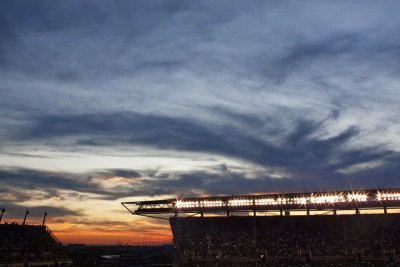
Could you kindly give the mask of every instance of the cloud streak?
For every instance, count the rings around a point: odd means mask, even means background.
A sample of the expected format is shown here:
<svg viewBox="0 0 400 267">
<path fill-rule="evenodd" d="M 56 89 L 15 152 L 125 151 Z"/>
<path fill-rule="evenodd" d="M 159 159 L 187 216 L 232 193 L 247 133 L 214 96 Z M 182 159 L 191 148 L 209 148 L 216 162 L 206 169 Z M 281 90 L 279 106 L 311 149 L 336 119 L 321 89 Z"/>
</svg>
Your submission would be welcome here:
<svg viewBox="0 0 400 267">
<path fill-rule="evenodd" d="M 337 168 L 342 168 L 346 166 L 397 155 L 394 151 L 386 150 L 378 146 L 361 149 L 345 149 L 345 145 L 350 141 L 359 137 L 360 131 L 353 127 L 349 128 L 335 136 L 324 139 L 315 138 L 316 133 L 320 132 L 327 120 L 335 120 L 338 113 L 320 122 L 314 122 L 303 119 L 297 121 L 289 133 L 278 132 L 281 141 L 277 145 L 264 139 L 269 133 L 259 136 L 252 134 L 259 128 L 267 128 L 267 124 L 275 124 L 274 120 L 267 119 L 263 121 L 246 116 L 246 132 L 234 125 L 206 125 L 199 121 L 142 114 L 127 112 L 128 113 L 104 114 L 93 114 L 73 116 L 55 116 L 38 119 L 32 127 L 21 131 L 21 136 L 16 137 L 20 140 L 62 139 L 68 137 L 80 144 L 95 146 L 113 145 L 118 144 L 145 145 L 165 149 L 214 153 L 232 157 L 236 157 L 262 165 L 295 169 L 300 166 L 311 169 L 325 169 L 333 171 Z M 332 157 L 340 158 L 339 162 L 331 163 Z M 239 116 L 237 122 L 241 124 L 243 119 Z M 225 133 L 229 132 L 228 139 Z"/>
</svg>

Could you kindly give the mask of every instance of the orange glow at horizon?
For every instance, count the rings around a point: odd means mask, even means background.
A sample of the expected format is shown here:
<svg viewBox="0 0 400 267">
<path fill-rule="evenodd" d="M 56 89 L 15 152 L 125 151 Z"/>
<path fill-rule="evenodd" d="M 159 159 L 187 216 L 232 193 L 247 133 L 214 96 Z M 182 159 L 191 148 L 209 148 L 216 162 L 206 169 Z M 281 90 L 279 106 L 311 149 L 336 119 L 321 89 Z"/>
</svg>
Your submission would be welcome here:
<svg viewBox="0 0 400 267">
<path fill-rule="evenodd" d="M 51 230 L 58 240 L 64 244 L 76 244 L 99 245 L 114 245 L 118 244 L 135 245 L 167 244 L 172 242 L 172 233 L 169 227 L 169 225 L 155 220 L 150 221 L 146 219 L 130 221 L 128 223 L 120 222 L 115 222 L 115 224 L 110 224 L 102 225 L 100 221 L 99 224 L 87 224 L 68 222 L 59 222 L 55 219 L 50 219 L 46 221 L 46 226 Z M 28 217 L 26 221 L 26 225 L 41 225 L 43 218 L 37 217 L 32 218 Z M 0 223 L 15 223 L 22 224 L 24 218 L 7 218 Z"/>
<path fill-rule="evenodd" d="M 121 244 L 121 243 L 133 245 L 134 244 L 153 244 L 172 243 L 172 234 L 169 225 L 156 221 L 136 220 L 130 222 L 127 224 L 117 222 L 109 224 L 102 225 L 101 222 L 97 225 L 83 225 L 71 223 L 58 223 L 50 224 L 49 227 L 60 241 L 67 244 L 75 243 L 84 244 Z"/>
</svg>

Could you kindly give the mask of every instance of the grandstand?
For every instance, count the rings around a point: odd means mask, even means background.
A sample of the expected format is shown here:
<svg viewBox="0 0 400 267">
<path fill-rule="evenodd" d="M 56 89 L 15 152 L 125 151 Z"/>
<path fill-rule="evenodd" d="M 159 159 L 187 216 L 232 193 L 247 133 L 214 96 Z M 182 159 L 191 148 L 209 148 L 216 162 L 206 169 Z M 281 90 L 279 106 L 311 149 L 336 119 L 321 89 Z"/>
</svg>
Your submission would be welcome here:
<svg viewBox="0 0 400 267">
<path fill-rule="evenodd" d="M 72 261 L 65 253 L 60 243 L 47 226 L 31 225 L 21 225 L 14 223 L 9 224 L 5 223 L 0 225 L 0 267 L 5 267 L 54 266 L 72 266 Z"/>
<path fill-rule="evenodd" d="M 388 190 L 364 190 L 358 191 L 275 194 L 177 199 L 135 202 L 125 202 L 121 204 L 133 214 L 169 220 L 176 250 L 176 265 L 183 267 L 198 267 L 215 266 L 224 267 L 271 266 L 400 266 L 400 189 Z M 135 204 L 135 209 L 130 207 Z"/>
</svg>

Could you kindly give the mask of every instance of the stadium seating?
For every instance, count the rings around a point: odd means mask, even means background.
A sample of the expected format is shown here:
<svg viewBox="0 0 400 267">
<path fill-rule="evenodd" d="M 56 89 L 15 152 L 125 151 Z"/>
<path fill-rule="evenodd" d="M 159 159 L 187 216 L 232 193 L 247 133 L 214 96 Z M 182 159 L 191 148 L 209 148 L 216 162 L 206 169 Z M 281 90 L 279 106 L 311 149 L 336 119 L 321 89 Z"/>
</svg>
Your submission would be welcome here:
<svg viewBox="0 0 400 267">
<path fill-rule="evenodd" d="M 264 266 L 399 266 L 400 242 L 400 214 L 373 214 L 369 215 L 359 215 L 267 216 L 195 217 L 174 217 L 170 219 L 171 228 L 174 236 L 174 241 L 182 266 L 225 266 L 229 267 Z"/>
<path fill-rule="evenodd" d="M 56 239 L 48 228 L 44 226 L 20 225 L 14 223 L 10 224 L 0 224 L 0 266 L 63 266 L 68 266 L 72 263 L 63 250 L 60 243 Z"/>
</svg>

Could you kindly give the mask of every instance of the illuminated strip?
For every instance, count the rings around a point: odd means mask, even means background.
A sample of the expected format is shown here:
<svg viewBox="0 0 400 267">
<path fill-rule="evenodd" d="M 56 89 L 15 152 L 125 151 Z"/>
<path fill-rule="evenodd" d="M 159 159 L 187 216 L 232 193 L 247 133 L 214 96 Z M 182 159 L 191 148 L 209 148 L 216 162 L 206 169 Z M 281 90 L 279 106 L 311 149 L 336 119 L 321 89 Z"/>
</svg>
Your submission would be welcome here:
<svg viewBox="0 0 400 267">
<path fill-rule="evenodd" d="M 378 192 L 377 196 L 377 200 L 380 201 L 387 201 L 400 200 L 400 193 L 396 192 L 392 193 L 386 192 Z"/>
<path fill-rule="evenodd" d="M 223 202 L 220 200 L 213 201 L 203 200 L 205 201 L 200 201 L 200 206 L 203 207 L 221 207 L 223 206 Z"/>
<path fill-rule="evenodd" d="M 314 204 L 333 203 L 340 203 L 345 202 L 344 196 L 341 194 L 335 195 L 331 195 L 327 194 L 329 195 L 319 195 L 321 196 L 316 195 L 312 195 L 309 200 L 310 203 Z"/>
<path fill-rule="evenodd" d="M 245 197 L 236 197 L 232 199 L 228 199 L 227 201 L 219 200 L 205 200 L 201 199 L 197 200 L 179 200 L 175 203 L 175 207 L 179 209 L 182 208 L 202 208 L 225 207 L 225 206 L 232 207 L 249 207 L 254 205 L 259 206 L 297 205 L 318 204 L 362 202 L 373 201 L 400 201 L 400 192 L 379 192 L 374 196 L 368 197 L 368 194 L 364 191 L 361 192 L 357 192 L 333 194 L 311 194 L 310 196 L 280 197 L 276 196 L 276 197 L 271 196 L 251 198 Z"/>
<path fill-rule="evenodd" d="M 267 206 L 272 205 L 272 206 L 276 205 L 280 205 L 281 204 L 278 200 L 271 198 L 262 198 L 260 199 L 256 199 L 255 201 L 255 205 L 260 206 Z"/>
<path fill-rule="evenodd" d="M 234 199 L 232 200 L 228 200 L 228 206 L 234 207 L 249 206 L 253 205 L 253 199 Z"/>
<path fill-rule="evenodd" d="M 179 201 L 179 199 L 176 203 L 176 207 L 179 208 L 189 208 L 204 207 L 208 208 L 213 207 L 221 207 L 224 205 L 223 201 L 219 200 L 213 201 L 205 200 L 187 201 Z"/>
<path fill-rule="evenodd" d="M 347 198 L 348 202 L 356 201 L 359 202 L 363 202 L 367 201 L 367 194 L 365 193 L 355 193 L 357 192 L 353 193 L 347 194 Z"/>
</svg>

